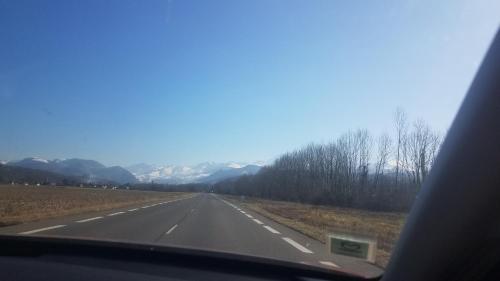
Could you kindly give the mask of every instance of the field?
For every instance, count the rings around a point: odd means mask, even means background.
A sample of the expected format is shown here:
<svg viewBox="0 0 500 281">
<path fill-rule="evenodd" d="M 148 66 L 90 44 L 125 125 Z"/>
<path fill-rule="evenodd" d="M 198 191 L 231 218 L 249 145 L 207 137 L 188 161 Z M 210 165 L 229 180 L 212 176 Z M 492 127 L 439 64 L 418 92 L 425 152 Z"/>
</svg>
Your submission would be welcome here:
<svg viewBox="0 0 500 281">
<path fill-rule="evenodd" d="M 189 196 L 189 193 L 160 192 L 148 191 L 122 190 L 110 190 L 83 188 L 67 187 L 30 187 L 20 186 L 0 185 L 0 226 L 11 225 L 26 222 L 68 215 L 94 211 L 100 211 L 150 202 L 154 202 L 174 198 Z"/>
<path fill-rule="evenodd" d="M 373 236 L 377 238 L 378 247 L 376 263 L 381 266 L 385 267 L 405 221 L 406 214 L 397 213 L 374 212 L 344 208 L 339 208 L 328 206 L 319 206 L 279 201 L 275 201 L 244 197 L 226 196 L 226 199 L 256 212 L 262 215 L 294 229 L 308 236 L 324 243 L 326 242 L 326 234 L 333 232 L 345 232 L 364 235 Z"/>
</svg>

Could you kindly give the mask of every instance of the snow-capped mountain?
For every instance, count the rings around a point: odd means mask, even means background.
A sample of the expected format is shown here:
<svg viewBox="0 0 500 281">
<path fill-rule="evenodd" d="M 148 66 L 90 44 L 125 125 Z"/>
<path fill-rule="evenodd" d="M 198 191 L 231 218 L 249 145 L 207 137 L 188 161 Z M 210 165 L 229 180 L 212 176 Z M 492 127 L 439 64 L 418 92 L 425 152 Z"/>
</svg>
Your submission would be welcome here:
<svg viewBox="0 0 500 281">
<path fill-rule="evenodd" d="M 262 167 L 257 165 L 253 165 L 252 164 L 244 166 L 238 168 L 222 169 L 208 176 L 199 179 L 199 182 L 206 183 L 211 183 L 211 184 L 227 179 L 241 176 L 246 175 L 253 175 L 259 172 Z"/>
<path fill-rule="evenodd" d="M 180 183 L 207 182 L 212 181 L 216 179 L 221 180 L 225 178 L 246 174 L 256 174 L 262 165 L 264 164 L 260 162 L 251 164 L 247 163 L 230 162 L 226 163 L 205 162 L 199 164 L 190 166 L 188 165 L 151 165 L 142 163 L 125 167 L 129 171 L 141 182 L 150 182 L 179 184 Z"/>
</svg>

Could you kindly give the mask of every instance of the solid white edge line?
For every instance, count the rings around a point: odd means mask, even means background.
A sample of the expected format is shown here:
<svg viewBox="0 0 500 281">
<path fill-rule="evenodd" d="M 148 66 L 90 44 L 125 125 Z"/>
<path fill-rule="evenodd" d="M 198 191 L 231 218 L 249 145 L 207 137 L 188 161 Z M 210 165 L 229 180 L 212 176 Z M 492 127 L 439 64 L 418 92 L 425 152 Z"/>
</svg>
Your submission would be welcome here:
<svg viewBox="0 0 500 281">
<path fill-rule="evenodd" d="M 130 212 L 137 211 L 138 209 L 139 208 L 136 208 L 128 210 Z"/>
<path fill-rule="evenodd" d="M 309 254 L 313 254 L 313 252 L 307 248 L 296 242 L 292 239 L 287 237 L 282 237 L 282 239 L 290 244 L 302 252 L 305 253 Z"/>
<path fill-rule="evenodd" d="M 261 224 L 262 226 L 263 222 L 257 219 L 254 219 L 252 220 L 258 224 Z"/>
<path fill-rule="evenodd" d="M 99 217 L 95 217 L 86 219 L 79 220 L 75 222 L 79 223 L 82 223 L 95 220 L 101 219 L 104 217 L 100 216 L 97 216 Z"/>
<path fill-rule="evenodd" d="M 265 225 L 263 227 L 269 231 L 274 234 L 281 234 L 280 232 L 269 226 Z"/>
<path fill-rule="evenodd" d="M 166 233 L 167 235 L 170 234 L 174 229 L 175 231 L 175 227 L 176 229 L 178 225 L 177 224 L 175 225 L 169 229 Z"/>
<path fill-rule="evenodd" d="M 44 228 L 38 229 L 33 230 L 19 233 L 19 234 L 24 235 L 32 234 L 35 233 L 43 231 L 55 229 L 67 226 L 65 225 L 57 225 L 53 226 Z"/>
<path fill-rule="evenodd" d="M 114 216 L 119 215 L 125 213 L 123 212 L 117 212 L 115 213 L 109 214 L 106 216 Z"/>
<path fill-rule="evenodd" d="M 340 266 L 332 262 L 328 261 L 319 261 L 320 264 L 327 266 L 335 267 L 336 268 L 340 268 Z"/>
</svg>

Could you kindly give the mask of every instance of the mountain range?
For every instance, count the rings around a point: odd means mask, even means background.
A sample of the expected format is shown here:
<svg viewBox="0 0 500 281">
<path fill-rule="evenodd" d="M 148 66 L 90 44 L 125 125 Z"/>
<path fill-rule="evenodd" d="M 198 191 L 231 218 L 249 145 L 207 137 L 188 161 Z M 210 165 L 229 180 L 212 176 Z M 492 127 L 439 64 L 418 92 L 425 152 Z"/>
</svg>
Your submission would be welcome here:
<svg viewBox="0 0 500 281">
<path fill-rule="evenodd" d="M 151 165 L 143 163 L 129 166 L 125 168 L 118 166 L 107 167 L 97 161 L 73 158 L 61 160 L 60 159 L 48 160 L 37 157 L 31 157 L 16 161 L 0 161 L 2 167 L 0 179 L 11 179 L 8 181 L 23 181 L 23 179 L 33 179 L 25 181 L 60 182 L 63 180 L 73 182 L 131 184 L 139 182 L 146 183 L 150 182 L 172 184 L 201 183 L 214 183 L 226 179 L 236 177 L 243 175 L 252 175 L 257 173 L 264 164 L 260 162 L 254 163 L 244 163 L 230 162 L 224 163 L 206 162 L 195 165 Z"/>
</svg>

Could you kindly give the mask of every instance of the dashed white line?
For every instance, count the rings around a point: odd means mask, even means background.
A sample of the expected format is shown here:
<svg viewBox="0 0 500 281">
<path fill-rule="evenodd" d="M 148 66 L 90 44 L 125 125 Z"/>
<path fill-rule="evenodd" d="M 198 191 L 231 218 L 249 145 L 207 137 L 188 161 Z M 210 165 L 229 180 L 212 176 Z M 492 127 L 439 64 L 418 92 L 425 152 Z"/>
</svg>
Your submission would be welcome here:
<svg viewBox="0 0 500 281">
<path fill-rule="evenodd" d="M 262 225 L 263 223 L 263 222 L 257 219 L 254 219 L 252 220 L 258 224 Z"/>
<path fill-rule="evenodd" d="M 151 207 L 149 206 L 144 206 L 140 208 L 142 208 L 143 209 Z"/>
<path fill-rule="evenodd" d="M 176 229 L 178 225 L 177 224 L 175 225 L 169 229 L 166 233 L 167 235 L 170 234 L 174 229 L 175 231 L 175 227 Z"/>
<path fill-rule="evenodd" d="M 269 231 L 274 234 L 281 234 L 280 232 L 269 226 L 265 225 L 266 226 L 262 226 L 265 228 Z"/>
<path fill-rule="evenodd" d="M 314 253 L 305 247 L 296 242 L 290 238 L 286 237 L 282 237 L 282 239 L 290 244 L 299 250 L 304 253 L 311 254 L 313 254 Z"/>
<path fill-rule="evenodd" d="M 128 210 L 130 212 L 137 211 L 138 209 L 139 208 L 136 208 Z"/>
<path fill-rule="evenodd" d="M 125 213 L 123 212 L 117 212 L 115 213 L 109 214 L 106 216 L 114 216 L 119 215 Z"/>
<path fill-rule="evenodd" d="M 26 235 L 31 234 L 48 230 L 56 229 L 59 228 L 67 226 L 65 225 L 54 225 L 56 226 L 52 226 L 44 228 L 37 229 L 29 231 L 19 233 L 19 234 L 24 235 Z"/>
<path fill-rule="evenodd" d="M 245 215 L 249 218 L 253 218 L 253 216 L 249 214 L 247 214 Z"/>
<path fill-rule="evenodd" d="M 241 213 L 246 214 L 246 212 L 241 210 L 240 211 Z"/>
<path fill-rule="evenodd" d="M 97 216 L 99 217 L 95 217 L 86 219 L 79 220 L 75 222 L 79 223 L 82 223 L 95 220 L 101 219 L 104 217 L 100 216 Z"/>
<path fill-rule="evenodd" d="M 320 264 L 327 266 L 335 267 L 336 268 L 340 268 L 340 266 L 332 262 L 328 261 L 319 261 Z"/>
</svg>

